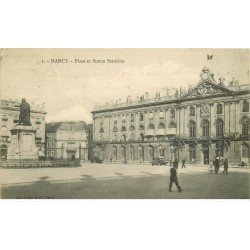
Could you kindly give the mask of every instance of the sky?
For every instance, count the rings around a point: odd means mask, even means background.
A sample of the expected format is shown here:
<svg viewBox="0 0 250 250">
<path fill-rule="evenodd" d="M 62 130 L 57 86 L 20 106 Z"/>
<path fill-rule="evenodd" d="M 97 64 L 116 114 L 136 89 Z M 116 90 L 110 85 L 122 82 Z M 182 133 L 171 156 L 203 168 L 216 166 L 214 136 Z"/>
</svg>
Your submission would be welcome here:
<svg viewBox="0 0 250 250">
<path fill-rule="evenodd" d="M 151 98 L 159 91 L 164 91 L 164 88 L 183 88 L 197 84 L 200 78 L 199 74 L 204 66 L 210 68 L 216 80 L 223 76 L 226 84 L 234 77 L 241 84 L 249 84 L 249 49 L 244 49 L 0 49 L 0 91 L 2 99 L 18 99 L 25 98 L 29 103 L 33 102 L 39 104 L 45 103 L 46 118 L 47 122 L 70 120 L 82 120 L 88 123 L 92 121 L 91 112 L 95 103 L 103 104 L 120 99 L 125 100 L 129 94 L 134 99 L 148 91 Z M 50 59 L 67 59 L 69 63 L 53 63 Z M 107 63 L 107 59 L 121 59 L 125 63 Z M 106 63 L 93 63 L 93 59 L 98 60 L 105 60 Z M 85 63 L 76 63 L 75 59 L 85 60 Z M 213 59 L 208 61 L 206 55 L 213 55 Z"/>
</svg>

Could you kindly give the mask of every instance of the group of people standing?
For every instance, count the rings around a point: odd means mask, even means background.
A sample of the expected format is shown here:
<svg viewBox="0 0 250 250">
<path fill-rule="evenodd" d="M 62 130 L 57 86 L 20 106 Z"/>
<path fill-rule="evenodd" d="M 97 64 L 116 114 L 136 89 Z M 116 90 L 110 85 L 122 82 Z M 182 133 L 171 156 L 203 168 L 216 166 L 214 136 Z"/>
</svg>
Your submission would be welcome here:
<svg viewBox="0 0 250 250">
<path fill-rule="evenodd" d="M 216 157 L 213 162 L 213 166 L 215 171 L 215 174 L 218 174 L 220 166 L 220 161 L 219 157 Z M 228 161 L 226 158 L 223 162 L 224 170 L 223 169 L 223 174 L 228 174 Z"/>
<path fill-rule="evenodd" d="M 179 163 L 177 159 L 170 165 L 172 166 L 170 170 L 170 179 L 169 188 L 169 192 L 173 192 L 171 190 L 174 182 L 177 187 L 179 192 L 181 192 L 183 191 L 181 187 L 178 182 L 177 173 Z M 215 174 L 218 174 L 220 166 L 220 161 L 219 157 L 215 157 L 214 162 L 213 160 L 214 171 L 215 169 Z M 228 174 L 228 161 L 226 158 L 223 162 L 224 167 L 223 174 Z M 183 159 L 182 162 L 182 167 L 180 168 L 186 168 L 185 161 L 185 159 Z"/>
</svg>

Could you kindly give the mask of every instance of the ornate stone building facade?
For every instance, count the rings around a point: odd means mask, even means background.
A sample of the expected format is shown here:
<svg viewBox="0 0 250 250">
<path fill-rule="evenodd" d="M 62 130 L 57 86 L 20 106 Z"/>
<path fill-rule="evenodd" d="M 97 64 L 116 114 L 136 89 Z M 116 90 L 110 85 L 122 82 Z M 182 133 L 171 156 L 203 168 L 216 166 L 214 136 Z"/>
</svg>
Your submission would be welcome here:
<svg viewBox="0 0 250 250">
<path fill-rule="evenodd" d="M 92 131 L 92 127 L 88 125 L 84 122 L 55 122 L 46 124 L 46 154 L 47 158 L 64 159 L 79 159 L 88 160 L 89 148 L 89 140 L 91 137 Z"/>
<path fill-rule="evenodd" d="M 17 100 L 16 101 L 10 100 L 1 100 L 0 103 L 0 159 L 6 159 L 8 150 L 10 146 L 11 140 L 11 129 L 14 129 L 19 122 L 19 118 L 20 106 L 21 101 Z M 31 103 L 31 117 L 30 117 L 32 128 L 36 130 L 36 144 L 38 151 L 39 155 L 44 155 L 45 137 L 45 114 L 46 116 L 45 108 L 45 104 L 40 105 L 36 105 L 33 103 Z"/>
<path fill-rule="evenodd" d="M 95 107 L 92 112 L 93 116 L 93 142 L 96 148 L 95 154 L 107 161 L 150 162 L 156 157 L 163 157 L 169 161 L 176 159 L 186 159 L 186 163 L 194 161 L 200 164 L 209 164 L 217 155 L 222 159 L 227 158 L 230 163 L 238 163 L 242 160 L 249 163 L 249 84 L 243 85 L 238 85 L 235 81 L 230 83 L 226 88 L 221 78 L 219 83 L 216 82 L 210 70 L 204 68 L 201 73 L 199 83 L 194 87 L 189 89 L 186 93 L 177 92 L 172 96 L 168 95 L 161 97 L 158 93 L 154 99 L 150 99 L 143 97 L 134 102 L 128 99 L 127 102 Z"/>
</svg>

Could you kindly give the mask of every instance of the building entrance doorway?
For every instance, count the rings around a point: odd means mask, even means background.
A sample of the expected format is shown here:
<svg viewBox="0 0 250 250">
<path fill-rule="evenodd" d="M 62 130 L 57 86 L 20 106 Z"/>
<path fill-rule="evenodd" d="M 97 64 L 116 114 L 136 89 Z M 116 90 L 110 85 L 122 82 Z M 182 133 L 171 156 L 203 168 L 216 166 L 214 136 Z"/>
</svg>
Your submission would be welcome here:
<svg viewBox="0 0 250 250">
<path fill-rule="evenodd" d="M 72 160 L 76 159 L 75 158 L 75 151 L 67 151 L 67 159 Z"/>
<path fill-rule="evenodd" d="M 209 148 L 204 148 L 203 151 L 203 164 L 204 164 L 208 165 L 209 163 Z"/>
<path fill-rule="evenodd" d="M 154 150 L 153 146 L 149 146 L 149 162 L 152 162 L 154 158 Z"/>
</svg>

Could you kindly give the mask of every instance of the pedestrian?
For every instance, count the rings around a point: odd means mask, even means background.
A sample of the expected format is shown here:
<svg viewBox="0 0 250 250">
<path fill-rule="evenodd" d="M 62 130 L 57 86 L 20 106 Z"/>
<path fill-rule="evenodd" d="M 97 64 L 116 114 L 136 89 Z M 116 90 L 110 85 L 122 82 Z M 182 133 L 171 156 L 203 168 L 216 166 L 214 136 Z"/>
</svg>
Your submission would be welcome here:
<svg viewBox="0 0 250 250">
<path fill-rule="evenodd" d="M 215 170 L 215 174 L 218 174 L 220 162 L 219 161 L 219 157 L 216 157 L 215 161 L 214 162 Z"/>
<path fill-rule="evenodd" d="M 224 161 L 224 166 L 223 175 L 225 173 L 227 176 L 228 172 L 228 161 L 226 158 Z"/>
<path fill-rule="evenodd" d="M 194 157 L 192 160 L 192 163 L 194 166 L 195 162 Z"/>
<path fill-rule="evenodd" d="M 245 165 L 244 161 L 242 160 L 240 164 L 241 167 L 243 168 Z"/>
<path fill-rule="evenodd" d="M 169 192 L 173 192 L 171 191 L 172 187 L 172 185 L 174 182 L 177 187 L 179 192 L 182 192 L 183 191 L 181 187 L 178 182 L 177 174 L 177 170 L 176 166 L 178 166 L 178 162 L 176 159 L 175 161 L 172 168 L 170 170 L 170 179 L 169 188 Z"/>
<path fill-rule="evenodd" d="M 172 156 L 170 159 L 170 165 L 172 168 Z"/>
<path fill-rule="evenodd" d="M 173 165 L 176 169 L 178 172 L 178 165 L 179 163 L 177 159 L 176 159 L 173 164 Z"/>
<path fill-rule="evenodd" d="M 185 159 L 183 159 L 182 162 L 182 168 L 184 168 L 185 167 L 186 169 L 185 163 Z"/>
</svg>

